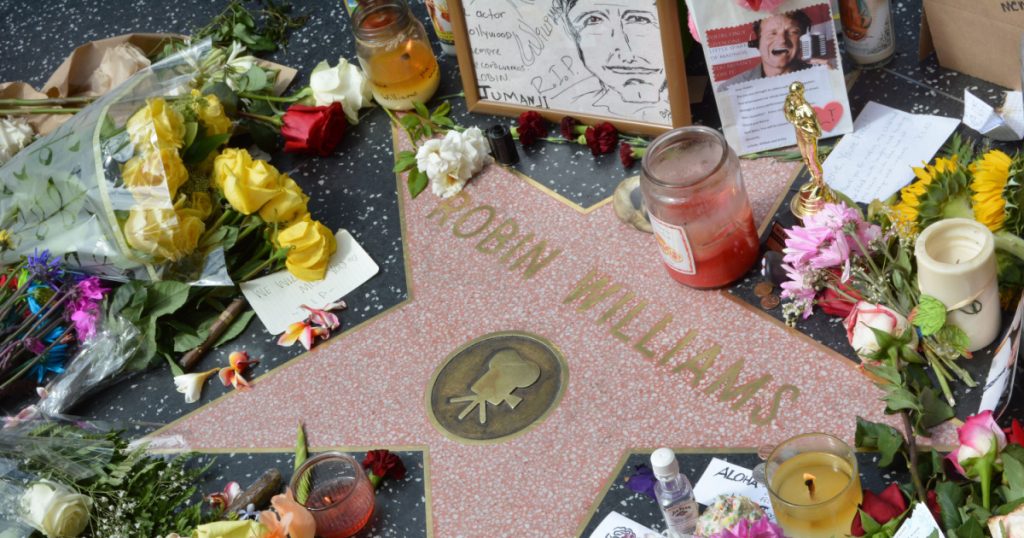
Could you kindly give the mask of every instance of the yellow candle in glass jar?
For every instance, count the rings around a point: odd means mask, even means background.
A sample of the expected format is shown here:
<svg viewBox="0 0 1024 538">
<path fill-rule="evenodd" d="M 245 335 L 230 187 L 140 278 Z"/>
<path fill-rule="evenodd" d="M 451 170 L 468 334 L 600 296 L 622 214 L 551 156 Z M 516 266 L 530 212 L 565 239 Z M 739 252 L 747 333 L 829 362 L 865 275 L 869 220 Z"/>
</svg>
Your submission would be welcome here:
<svg viewBox="0 0 1024 538">
<path fill-rule="evenodd" d="M 853 518 L 862 499 L 862 490 L 853 452 L 844 444 L 849 453 L 839 454 L 828 451 L 815 451 L 813 445 L 800 447 L 781 460 L 768 477 L 770 498 L 777 520 L 788 536 L 795 538 L 820 538 L 841 537 L 849 535 Z M 824 436 L 831 440 L 840 441 L 830 436 Z"/>
<path fill-rule="evenodd" d="M 417 40 L 409 40 L 396 49 L 381 52 L 372 56 L 367 59 L 367 69 L 372 93 L 379 104 L 390 109 L 404 110 L 413 109 L 413 102 L 427 102 L 437 90 L 440 80 L 440 75 L 437 62 L 433 52 L 428 44 Z"/>
</svg>

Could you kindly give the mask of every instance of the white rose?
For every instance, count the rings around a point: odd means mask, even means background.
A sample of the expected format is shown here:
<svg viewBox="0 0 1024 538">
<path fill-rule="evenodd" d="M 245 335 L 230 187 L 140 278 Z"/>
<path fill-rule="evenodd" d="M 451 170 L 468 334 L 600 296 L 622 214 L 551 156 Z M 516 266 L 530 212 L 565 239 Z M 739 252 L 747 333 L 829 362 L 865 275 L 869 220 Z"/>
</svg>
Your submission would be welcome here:
<svg viewBox="0 0 1024 538">
<path fill-rule="evenodd" d="M 324 106 L 336 102 L 340 102 L 348 119 L 352 123 L 358 123 L 358 113 L 361 108 L 369 106 L 372 96 L 368 81 L 360 69 L 341 57 L 337 66 L 332 67 L 325 61 L 320 62 L 313 70 L 310 76 L 310 86 L 317 106 Z"/>
<path fill-rule="evenodd" d="M 24 120 L 16 119 L 6 119 L 0 118 L 0 166 L 11 159 L 15 154 L 26 146 L 31 142 L 33 135 L 33 130 Z"/>
<path fill-rule="evenodd" d="M 447 198 L 459 192 L 468 181 L 487 164 L 492 160 L 488 152 L 488 147 L 480 130 L 474 127 L 462 132 L 450 131 L 441 139 L 432 139 L 420 146 L 416 156 L 418 169 L 429 177 L 433 193 L 443 198 Z"/>
<path fill-rule="evenodd" d="M 33 484 L 22 497 L 21 504 L 24 520 L 30 525 L 50 538 L 74 538 L 81 534 L 89 523 L 92 500 L 87 496 L 75 493 L 63 485 L 47 480 L 43 480 Z"/>
<path fill-rule="evenodd" d="M 861 300 L 854 307 L 844 321 L 849 343 L 862 360 L 868 360 L 870 355 L 879 350 L 879 345 L 872 328 L 897 337 L 901 336 L 910 325 L 907 319 L 898 313 L 883 305 L 875 305 Z M 916 347 L 917 339 L 916 332 L 910 345 Z"/>
</svg>

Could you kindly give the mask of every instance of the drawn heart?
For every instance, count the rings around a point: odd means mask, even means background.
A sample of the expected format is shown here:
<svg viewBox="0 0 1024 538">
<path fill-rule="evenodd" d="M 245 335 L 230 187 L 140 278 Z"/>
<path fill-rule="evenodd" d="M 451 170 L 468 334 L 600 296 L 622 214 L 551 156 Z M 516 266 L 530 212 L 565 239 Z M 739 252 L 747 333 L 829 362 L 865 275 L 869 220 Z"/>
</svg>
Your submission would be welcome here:
<svg viewBox="0 0 1024 538">
<path fill-rule="evenodd" d="M 834 101 L 827 104 L 823 107 L 814 106 L 813 108 L 818 118 L 821 127 L 824 131 L 829 132 L 834 129 L 841 119 L 843 115 L 844 111 L 842 104 L 837 101 Z"/>
</svg>

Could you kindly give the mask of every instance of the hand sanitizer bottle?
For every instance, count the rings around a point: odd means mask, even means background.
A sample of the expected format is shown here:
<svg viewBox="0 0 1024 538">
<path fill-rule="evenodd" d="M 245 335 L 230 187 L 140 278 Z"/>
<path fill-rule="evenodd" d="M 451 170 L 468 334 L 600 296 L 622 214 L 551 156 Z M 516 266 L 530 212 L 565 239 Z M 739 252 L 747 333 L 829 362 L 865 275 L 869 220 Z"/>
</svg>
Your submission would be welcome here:
<svg viewBox="0 0 1024 538">
<path fill-rule="evenodd" d="M 679 472 L 678 462 L 673 451 L 668 448 L 660 448 L 652 453 L 651 458 L 653 472 L 658 481 L 654 488 L 655 494 L 665 520 L 670 538 L 689 538 L 694 535 L 698 517 L 698 507 L 694 497 L 691 485 L 687 478 Z"/>
</svg>

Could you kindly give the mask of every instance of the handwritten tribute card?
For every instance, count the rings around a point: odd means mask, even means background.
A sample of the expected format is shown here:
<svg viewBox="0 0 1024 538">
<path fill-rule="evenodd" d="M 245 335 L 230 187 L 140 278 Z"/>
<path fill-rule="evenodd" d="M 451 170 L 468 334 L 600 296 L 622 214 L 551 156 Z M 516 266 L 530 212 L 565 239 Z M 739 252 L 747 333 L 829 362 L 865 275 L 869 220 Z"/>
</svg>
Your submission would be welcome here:
<svg viewBox="0 0 1024 538">
<path fill-rule="evenodd" d="M 590 534 L 590 538 L 660 538 L 662 535 L 628 518 L 617 512 L 613 511 L 606 516 L 594 531 Z"/>
<path fill-rule="evenodd" d="M 836 146 L 823 164 L 824 177 L 829 185 L 858 202 L 868 203 L 877 198 L 883 201 L 915 178 L 911 167 L 921 166 L 932 158 L 960 123 L 958 119 L 908 113 L 869 101 L 854 123 L 854 132 L 844 137 Z"/>
<path fill-rule="evenodd" d="M 336 232 L 337 250 L 331 259 L 325 279 L 315 282 L 301 282 L 285 270 L 241 284 L 240 289 L 270 334 L 282 333 L 289 324 L 303 320 L 309 314 L 300 306 L 304 304 L 316 308 L 322 307 L 343 297 L 375 275 L 379 270 L 378 266 L 355 240 L 347 230 Z"/>
<path fill-rule="evenodd" d="M 916 503 L 910 516 L 906 518 L 894 536 L 894 538 L 944 538 L 944 534 L 925 504 L 919 502 Z"/>
<path fill-rule="evenodd" d="M 694 494 L 698 503 L 707 506 L 713 504 L 716 497 L 729 494 L 746 496 L 763 508 L 770 518 L 774 521 L 775 517 L 770 502 L 769 494 L 766 487 L 753 479 L 753 471 L 718 458 L 713 458 L 703 474 L 694 487 Z"/>
</svg>

